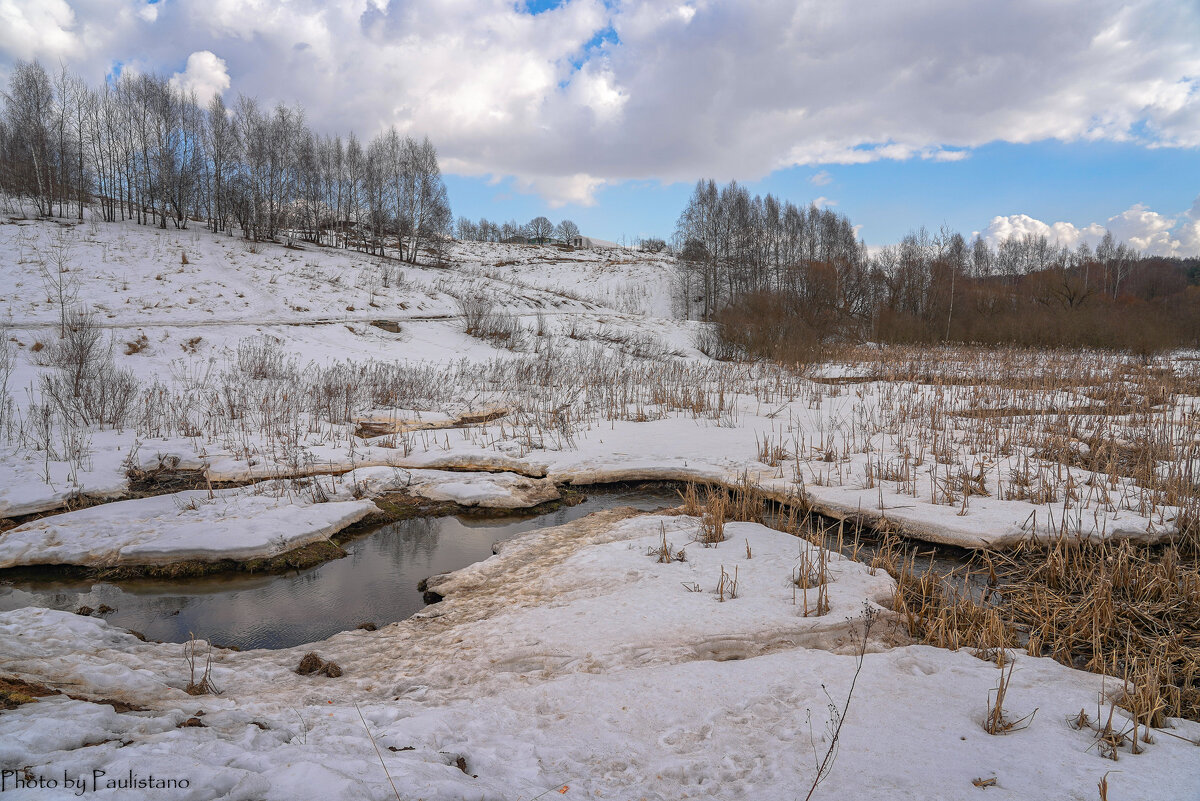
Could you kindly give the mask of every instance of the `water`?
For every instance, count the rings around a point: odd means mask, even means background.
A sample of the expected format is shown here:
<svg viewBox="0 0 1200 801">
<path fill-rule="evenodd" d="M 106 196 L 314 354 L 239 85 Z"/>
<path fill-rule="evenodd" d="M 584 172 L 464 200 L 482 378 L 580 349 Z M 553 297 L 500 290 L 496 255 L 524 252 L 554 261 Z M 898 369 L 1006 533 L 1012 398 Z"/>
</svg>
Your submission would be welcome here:
<svg viewBox="0 0 1200 801">
<path fill-rule="evenodd" d="M 32 606 L 74 611 L 84 605 L 97 608 L 104 604 L 117 610 L 104 617 L 112 624 L 144 633 L 150 639 L 184 643 L 191 634 L 216 644 L 241 648 L 283 648 L 320 640 L 368 621 L 379 626 L 409 617 L 425 605 L 417 583 L 432 575 L 456 570 L 491 556 L 493 544 L 530 530 L 563 524 L 599 510 L 627 505 L 646 510 L 679 504 L 679 496 L 673 489 L 594 491 L 583 503 L 537 516 L 419 518 L 388 524 L 343 546 L 349 555 L 301 572 L 264 576 L 238 574 L 171 580 L 102 581 L 22 578 L 0 579 L 0 611 Z"/>
</svg>

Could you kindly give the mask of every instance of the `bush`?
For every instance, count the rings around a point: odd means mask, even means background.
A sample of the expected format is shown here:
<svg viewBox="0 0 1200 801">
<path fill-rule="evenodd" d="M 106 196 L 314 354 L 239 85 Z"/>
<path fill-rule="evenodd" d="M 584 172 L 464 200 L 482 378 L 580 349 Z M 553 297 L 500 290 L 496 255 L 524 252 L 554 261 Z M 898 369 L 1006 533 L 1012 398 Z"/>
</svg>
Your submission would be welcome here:
<svg viewBox="0 0 1200 801">
<path fill-rule="evenodd" d="M 780 363 L 794 366 L 812 363 L 829 357 L 832 350 L 830 342 L 834 332 L 820 330 L 808 322 L 799 312 L 796 299 L 784 294 L 765 292 L 757 292 L 742 296 L 713 316 L 720 345 L 708 345 L 719 353 L 740 352 L 751 358 L 769 359 Z"/>
<path fill-rule="evenodd" d="M 489 299 L 477 295 L 457 297 L 461 316 L 463 317 L 466 334 L 490 341 L 494 344 L 513 350 L 520 348 L 525 341 L 527 333 L 515 315 L 496 312 L 495 304 Z"/>
<path fill-rule="evenodd" d="M 140 387 L 132 371 L 118 368 L 113 359 L 111 344 L 104 346 L 101 332 L 92 313 L 74 307 L 64 315 L 63 336 L 49 349 L 48 363 L 55 371 L 41 378 L 41 389 L 44 400 L 56 408 L 64 420 L 85 425 L 123 426 L 129 418 Z"/>
</svg>

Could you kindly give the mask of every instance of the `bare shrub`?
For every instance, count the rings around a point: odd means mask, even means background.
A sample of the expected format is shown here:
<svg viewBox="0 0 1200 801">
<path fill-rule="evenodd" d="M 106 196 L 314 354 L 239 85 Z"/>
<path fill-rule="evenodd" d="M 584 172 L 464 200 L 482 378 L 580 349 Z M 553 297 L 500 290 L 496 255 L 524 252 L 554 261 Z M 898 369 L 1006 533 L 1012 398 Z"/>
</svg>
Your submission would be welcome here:
<svg viewBox="0 0 1200 801">
<path fill-rule="evenodd" d="M 286 356 L 279 342 L 269 337 L 258 337 L 241 340 L 238 345 L 235 360 L 236 370 L 245 377 L 255 380 L 279 379 L 295 371 L 294 366 Z"/>
<path fill-rule="evenodd" d="M 713 316 L 717 334 L 722 342 L 721 348 L 743 353 L 750 358 L 769 359 L 786 365 L 797 366 L 821 361 L 832 356 L 832 348 L 829 344 L 834 332 L 819 327 L 802 316 L 803 304 L 799 299 L 781 294 L 759 292 L 742 296 Z"/>
<path fill-rule="evenodd" d="M 739 349 L 731 342 L 722 336 L 720 331 L 716 326 L 706 325 L 695 333 L 693 337 L 693 344 L 696 349 L 713 359 L 721 361 L 734 361 L 742 355 Z"/>
<path fill-rule="evenodd" d="M 7 433 L 13 420 L 14 407 L 9 388 L 9 382 L 12 371 L 15 365 L 15 354 L 11 345 L 7 330 L 0 325 L 0 431 Z"/>
<path fill-rule="evenodd" d="M 489 299 L 477 295 L 456 297 L 457 303 L 465 328 L 465 333 L 472 336 L 477 336 L 483 329 L 487 320 L 495 314 L 495 304 Z"/>
<path fill-rule="evenodd" d="M 138 392 L 138 382 L 131 371 L 118 368 L 113 359 L 111 343 L 106 344 L 92 313 L 74 307 L 66 316 L 63 336 L 49 349 L 48 362 L 55 372 L 42 377 L 40 387 L 43 397 L 56 408 L 64 421 L 85 425 L 122 426 L 128 419 Z"/>
<path fill-rule="evenodd" d="M 69 314 L 79 295 L 79 284 L 77 274 L 71 271 L 72 252 L 74 248 L 73 233 L 68 229 L 60 228 L 44 249 L 40 252 L 37 260 L 41 279 L 49 302 L 58 306 L 60 317 L 60 336 L 65 336 L 69 320 Z"/>
<path fill-rule="evenodd" d="M 194 634 L 189 633 L 189 640 L 184 644 L 183 655 L 189 670 L 189 679 L 185 690 L 189 695 L 220 694 L 212 680 L 211 672 L 212 660 L 212 644 L 205 643 L 207 647 L 203 657 L 203 668 L 197 677 L 198 662 L 200 657 L 199 648 L 200 641 L 196 640 Z"/>
<path fill-rule="evenodd" d="M 465 333 L 491 342 L 497 345 L 513 350 L 519 349 L 524 343 L 528 332 L 523 328 L 515 315 L 498 312 L 493 301 L 479 295 L 464 295 L 456 298 L 463 321 Z"/>
</svg>

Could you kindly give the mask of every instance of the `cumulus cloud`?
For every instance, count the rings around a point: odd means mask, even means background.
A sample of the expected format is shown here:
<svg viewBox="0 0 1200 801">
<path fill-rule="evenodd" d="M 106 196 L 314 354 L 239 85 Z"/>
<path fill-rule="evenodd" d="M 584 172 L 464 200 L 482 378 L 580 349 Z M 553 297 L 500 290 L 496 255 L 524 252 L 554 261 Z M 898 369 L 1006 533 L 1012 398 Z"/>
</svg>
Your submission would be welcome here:
<svg viewBox="0 0 1200 801">
<path fill-rule="evenodd" d="M 221 94 L 230 87 L 230 80 L 225 61 L 209 51 L 198 51 L 189 55 L 184 71 L 175 73 L 169 81 L 172 86 L 185 92 L 195 92 L 200 103 L 205 104 L 216 94 Z"/>
<path fill-rule="evenodd" d="M 23 59 L 39 57 L 49 59 L 72 56 L 78 50 L 79 44 L 76 33 L 72 30 L 76 22 L 74 12 L 65 0 L 0 0 L 0 53 Z"/>
<path fill-rule="evenodd" d="M 1121 213 L 1111 216 L 1104 223 L 1094 222 L 1081 227 L 1065 221 L 1047 223 L 1024 214 L 994 217 L 986 229 L 978 234 L 994 246 L 1007 239 L 1029 235 L 1046 237 L 1052 244 L 1074 248 L 1084 242 L 1093 248 L 1109 231 L 1118 242 L 1124 242 L 1140 252 L 1150 255 L 1173 256 L 1192 256 L 1200 253 L 1200 195 L 1190 210 L 1171 216 L 1156 212 L 1141 204 L 1136 204 Z"/>
<path fill-rule="evenodd" d="M 220 53 L 234 86 L 266 103 L 299 101 L 316 127 L 370 134 L 388 125 L 433 137 L 444 157 L 462 173 L 513 175 L 559 202 L 579 199 L 579 189 L 627 179 L 757 178 L 784 166 L 862 163 L 882 159 L 960 160 L 984 142 L 1100 139 L 1142 142 L 1150 146 L 1199 146 L 1200 135 L 1200 5 L 1174 0 L 1066 0 L 973 4 L 950 1 L 833 3 L 828 0 L 569 0 L 536 16 L 512 0 L 179 0 L 151 5 L 144 0 L 0 0 L 0 74 L 14 58 L 62 59 L 96 82 L 118 62 L 167 74 L 198 75 L 205 66 L 180 63 L 185 53 Z M 196 79 L 197 90 L 222 91 L 222 81 Z"/>
</svg>

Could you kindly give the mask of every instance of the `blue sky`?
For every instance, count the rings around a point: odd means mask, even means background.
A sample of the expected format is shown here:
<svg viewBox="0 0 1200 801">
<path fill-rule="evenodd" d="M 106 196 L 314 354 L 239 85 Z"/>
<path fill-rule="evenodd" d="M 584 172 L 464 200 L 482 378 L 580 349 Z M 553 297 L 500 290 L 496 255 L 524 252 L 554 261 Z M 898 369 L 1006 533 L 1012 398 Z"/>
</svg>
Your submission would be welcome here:
<svg viewBox="0 0 1200 801">
<path fill-rule="evenodd" d="M 972 150 L 965 160 L 941 162 L 923 159 L 883 160 L 862 164 L 795 167 L 778 170 L 757 181 L 742 181 L 753 193 L 769 193 L 802 204 L 822 200 L 849 217 L 869 246 L 893 243 L 920 224 L 934 230 L 944 224 L 967 235 L 985 230 L 994 217 L 1022 214 L 1050 222 L 1065 221 L 1081 228 L 1095 221 L 1103 222 L 1136 204 L 1176 212 L 1189 209 L 1200 193 L 1200 150 L 1193 148 L 1150 148 L 1128 143 L 1092 142 L 1063 143 L 1051 140 L 1029 144 L 992 143 Z M 695 182 L 625 181 L 598 189 L 593 206 L 571 203 L 553 208 L 537 193 L 518 191 L 511 179 L 492 184 L 491 180 L 450 175 L 446 179 L 456 215 L 502 221 L 513 219 L 523 222 L 542 214 L 554 220 L 572 219 L 588 234 L 613 241 L 650 236 L 669 238 Z"/>
<path fill-rule="evenodd" d="M 65 64 L 96 84 L 116 69 L 157 71 L 202 97 L 253 95 L 264 105 L 299 103 L 314 129 L 369 138 L 392 126 L 436 143 L 456 214 L 495 219 L 572 218 L 589 234 L 606 239 L 668 236 L 696 179 L 706 176 L 804 203 L 820 199 L 848 215 L 870 245 L 890 244 L 918 225 L 980 232 L 991 240 L 1034 232 L 1071 247 L 1098 239 L 1107 227 L 1144 253 L 1200 254 L 1200 4 L 1193 0 L 1020 0 L 1000 3 L 870 0 L 421 0 L 1 0 L 0 81 L 18 58 Z"/>
</svg>

